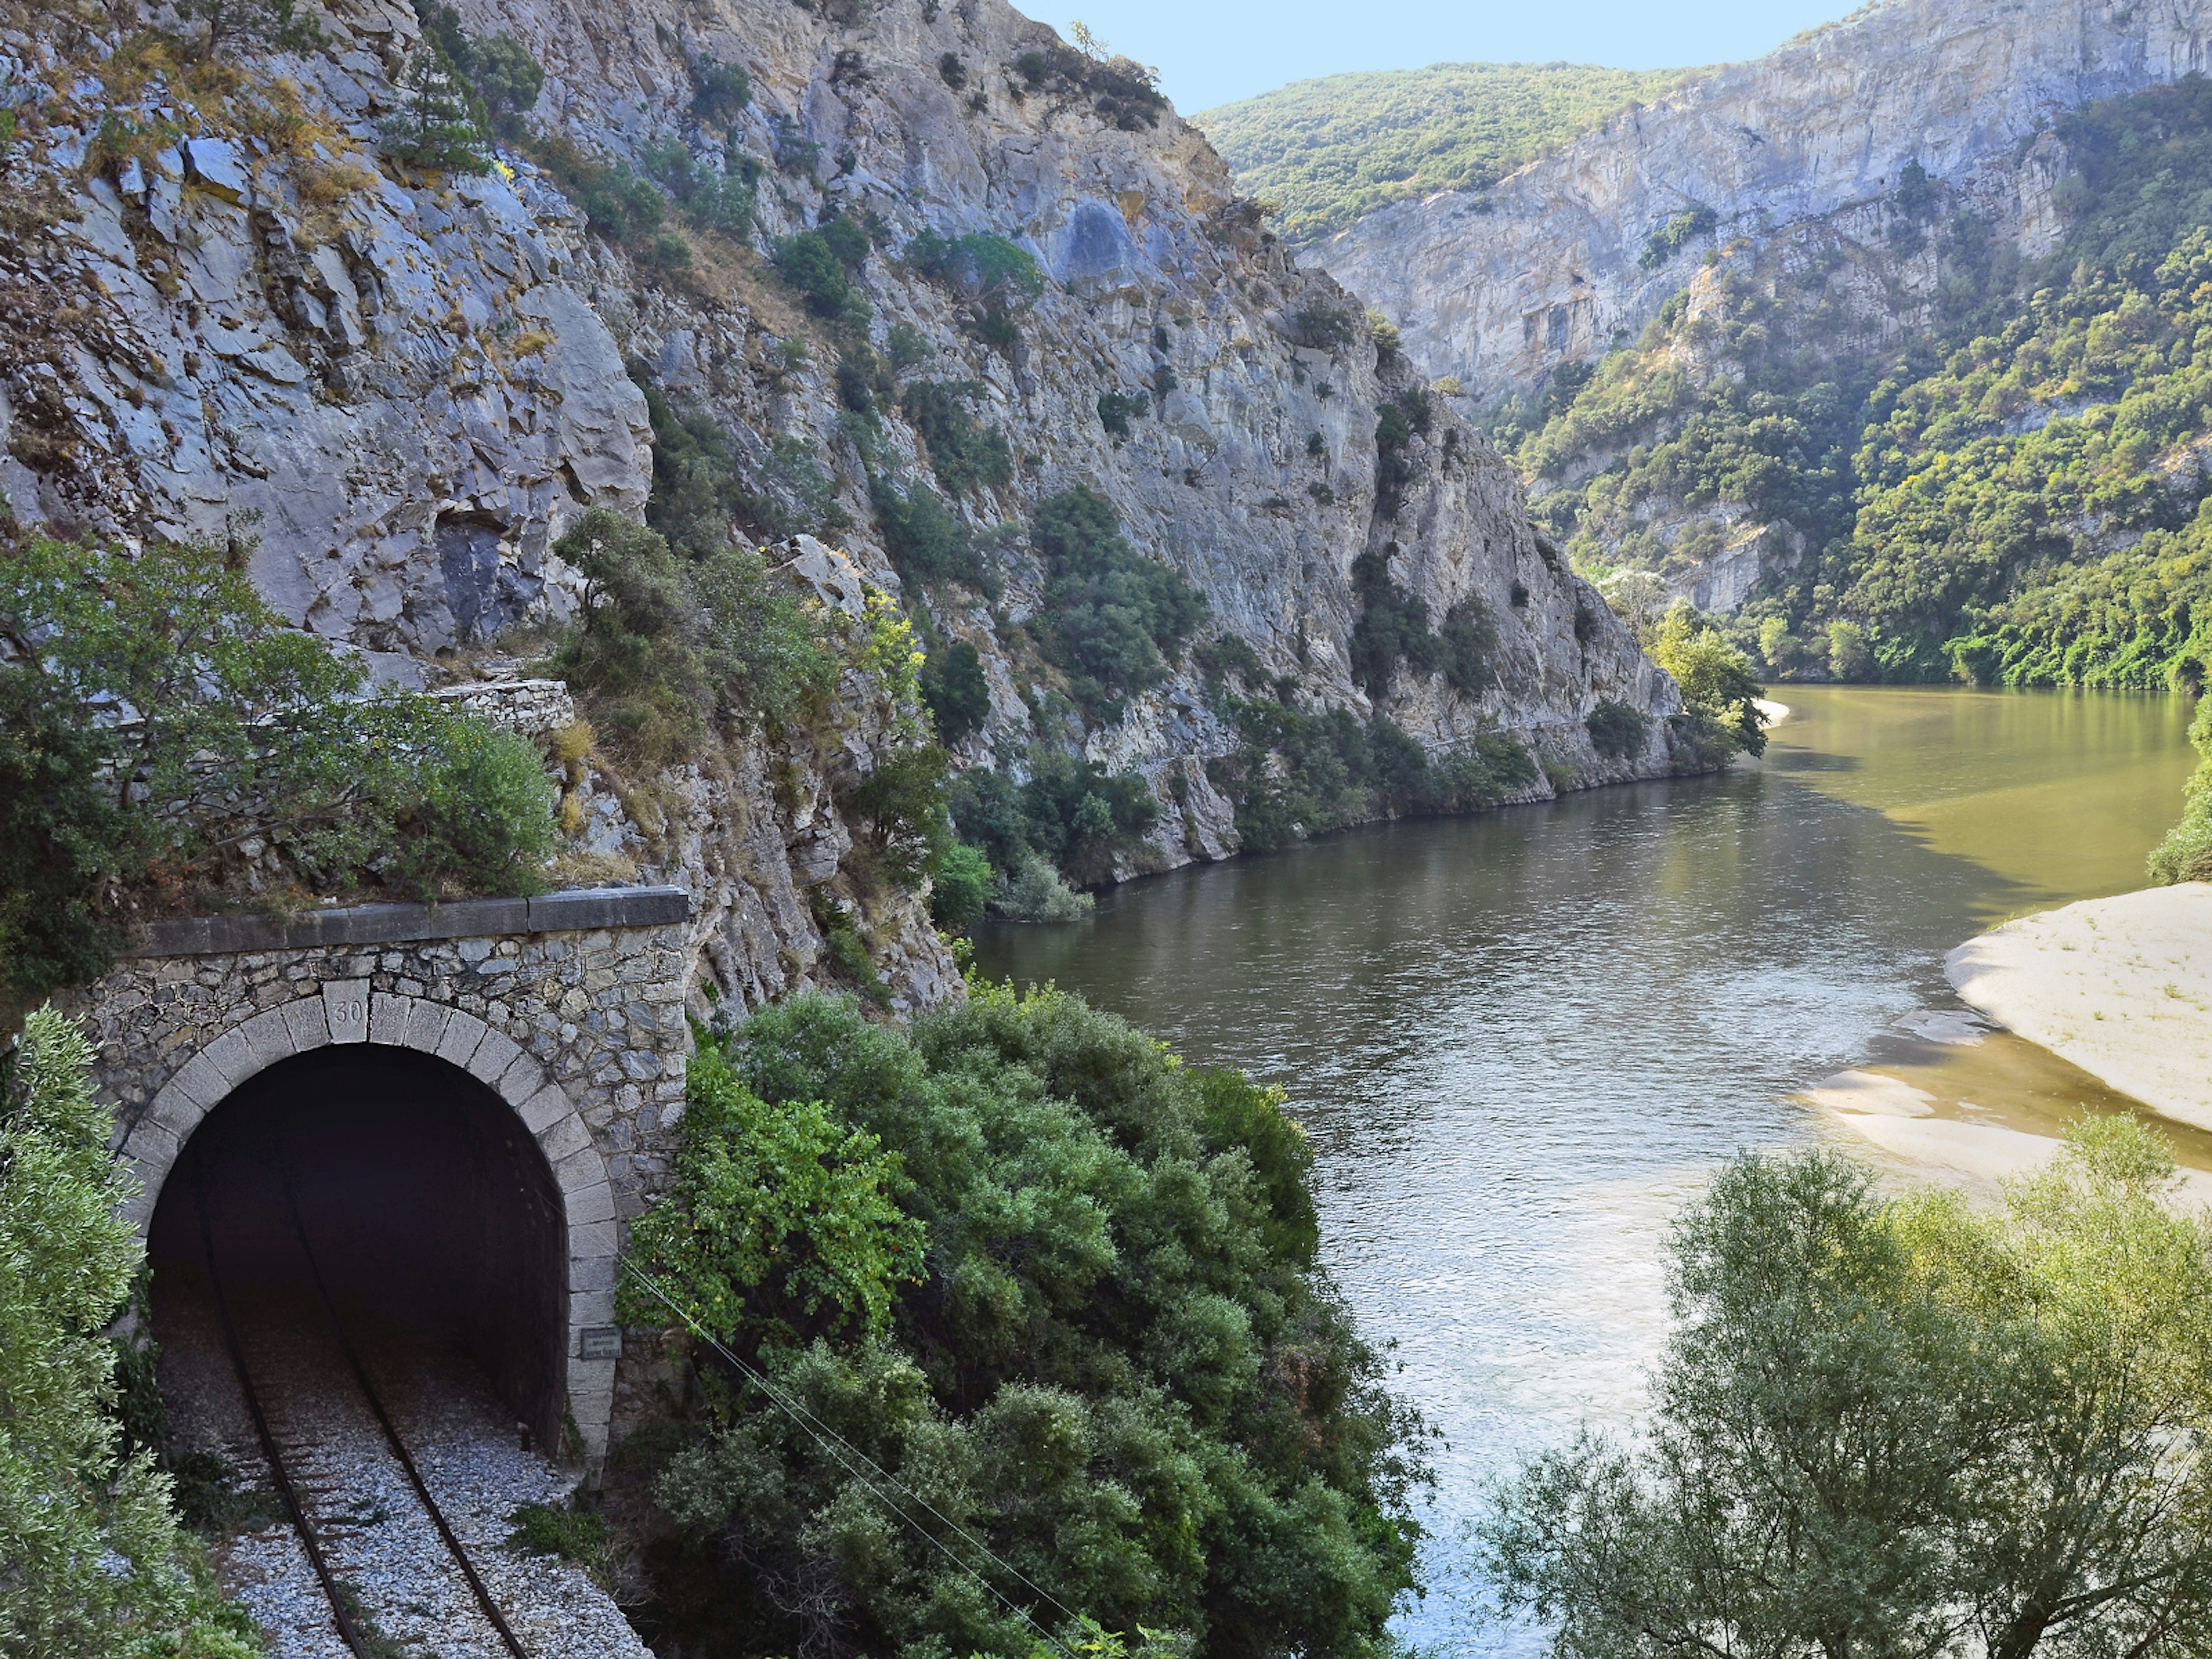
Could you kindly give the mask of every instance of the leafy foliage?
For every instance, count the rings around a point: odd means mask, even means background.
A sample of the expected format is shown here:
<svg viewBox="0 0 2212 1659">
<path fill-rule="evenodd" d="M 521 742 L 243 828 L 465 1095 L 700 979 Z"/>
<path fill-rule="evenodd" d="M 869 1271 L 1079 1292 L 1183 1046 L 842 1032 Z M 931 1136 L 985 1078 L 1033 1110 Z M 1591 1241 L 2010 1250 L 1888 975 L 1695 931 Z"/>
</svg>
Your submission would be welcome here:
<svg viewBox="0 0 2212 1659">
<path fill-rule="evenodd" d="M 1610 699 L 1600 701 L 1587 717 L 1585 724 L 1597 753 L 1617 759 L 1632 757 L 1642 750 L 1650 725 L 1643 713 L 1626 704 Z"/>
<path fill-rule="evenodd" d="M 2148 858 L 2148 872 L 2151 880 L 2162 885 L 2184 881 L 2212 881 L 2212 698 L 2203 698 L 2191 722 L 2188 733 L 2203 760 L 2185 787 L 2185 807 L 2182 817 Z"/>
<path fill-rule="evenodd" d="M 594 725 L 645 765 L 669 764 L 695 754 L 714 719 L 786 720 L 796 714 L 806 696 L 828 690 L 837 668 L 820 623 L 750 550 L 725 546 L 706 556 L 678 559 L 659 532 L 593 508 L 556 544 L 555 550 L 587 580 L 582 612 L 555 650 L 553 663 L 591 706 Z"/>
<path fill-rule="evenodd" d="M 1812 1656 L 1843 1653 L 2028 1655 L 2188 1651 L 2165 1633 L 2201 1630 L 2212 1614 L 2211 1472 L 2192 1453 L 2212 1425 L 2207 1291 L 2212 1291 L 2212 1237 L 2203 1218 L 2167 1208 L 2173 1161 L 2162 1138 L 2127 1118 L 2079 1124 L 2056 1163 L 2007 1187 L 2002 1210 L 1977 1209 L 1950 1192 L 1877 1200 L 1863 1171 L 1833 1153 L 1737 1160 L 1675 1228 L 1670 1288 L 1677 1326 L 1656 1377 L 1655 1418 L 1634 1451 L 1592 1437 L 1528 1464 L 1481 1530 L 1485 1562 L 1506 1607 L 1557 1621 L 1553 1651 L 1567 1659 L 1709 1651 Z"/>
<path fill-rule="evenodd" d="M 1056 40 L 1045 46 L 1018 54 L 1013 65 L 1028 92 L 1050 92 L 1064 97 L 1087 96 L 1096 115 L 1110 125 L 1128 132 L 1155 127 L 1169 103 L 1158 88 L 1156 71 L 1126 57 L 1109 54 L 1093 40 L 1085 50 L 1073 50 Z M 1081 41 L 1082 24 L 1071 25 Z"/>
<path fill-rule="evenodd" d="M 508 137 L 518 137 L 544 86 L 544 68 L 512 33 L 503 30 L 485 40 L 469 35 L 457 9 L 439 0 L 415 0 L 415 10 L 424 37 L 441 64 L 464 85 L 474 101 L 471 113 L 477 125 Z"/>
<path fill-rule="evenodd" d="M 1045 654 L 1067 673 L 1073 698 L 1093 719 L 1110 722 L 1121 717 L 1124 699 L 1160 683 L 1206 613 L 1206 604 L 1178 571 L 1139 555 L 1120 533 L 1119 520 L 1108 500 L 1087 486 L 1079 485 L 1040 502 L 1032 522 L 1030 540 L 1043 562 L 1047 580 Z"/>
<path fill-rule="evenodd" d="M 1208 763 L 1208 776 L 1232 803 L 1243 842 L 1253 850 L 1265 850 L 1378 816 L 1428 816 L 1469 811 L 1499 804 L 1536 781 L 1540 769 L 1523 747 L 1499 732 L 1484 732 L 1453 752 L 1437 758 L 1379 711 L 1364 725 L 1342 707 L 1310 714 L 1285 702 L 1231 696 L 1223 705 L 1239 733 L 1237 750 Z"/>
<path fill-rule="evenodd" d="M 994 769 L 976 768 L 963 774 L 951 788 L 951 805 L 956 825 L 965 841 L 983 851 L 1008 888 L 1020 882 L 1031 863 L 1040 860 L 1056 877 L 1085 886 L 1109 879 L 1117 859 L 1138 854 L 1158 821 L 1159 806 L 1145 778 L 1134 773 L 1109 774 L 1100 763 L 1046 749 L 1035 757 L 1030 780 L 1021 785 Z"/>
<path fill-rule="evenodd" d="M 125 902 L 221 884 L 255 856 L 283 879 L 332 893 L 374 882 L 414 892 L 536 890 L 552 838 L 550 788 L 536 750 L 523 739 L 456 714 L 434 699 L 409 695 L 363 696 L 362 672 L 312 635 L 285 627 L 218 551 L 152 544 L 138 551 L 33 538 L 0 553 L 0 782 L 8 884 L 0 891 L 0 987 L 26 1002 L 101 972 L 118 940 L 113 919 Z"/>
<path fill-rule="evenodd" d="M 120 1211 L 131 1194 L 131 1180 L 107 1150 L 113 1115 L 94 1101 L 88 1081 L 92 1052 L 76 1025 L 46 1007 L 27 1018 L 0 1123 L 0 1650 L 66 1659 L 185 1654 L 195 1659 L 252 1659 L 261 1650 L 252 1618 L 220 1603 L 169 1505 L 169 1481 L 147 1448 L 125 1452 L 114 1414 L 116 1347 L 100 1334 L 123 1309 L 143 1263 L 143 1246 Z"/>
<path fill-rule="evenodd" d="M 806 1409 L 1022 1573 L 995 1583 L 1049 1627 L 1072 1609 L 1114 1631 L 1184 1631 L 1217 1655 L 1371 1653 L 1395 1597 L 1411 1583 L 1418 1424 L 1382 1391 L 1380 1371 L 1316 1264 L 1310 1149 L 1274 1092 L 1237 1074 L 1182 1067 L 1158 1044 L 1070 997 L 975 986 L 969 1000 L 899 1030 L 868 1024 L 850 1005 L 808 997 L 757 1012 L 704 1074 L 744 1105 L 722 1124 L 695 1108 L 678 1182 L 712 1168 L 733 1211 L 768 1219 L 731 1233 L 795 1240 L 790 1267 L 772 1249 L 734 1276 L 715 1261 L 697 1287 L 678 1272 L 676 1291 Z M 750 1384 L 706 1362 L 711 1421 L 661 1467 L 653 1489 L 672 1526 L 654 1568 L 672 1641 L 712 1629 L 722 1650 L 770 1656 L 833 1642 L 840 1650 L 1029 1656 L 1034 1632 L 888 1510 L 880 1489 L 766 1403 Z M 766 1121 L 773 1145 L 796 1135 L 790 1193 L 757 1194 L 723 1175 L 756 1158 Z M 838 1309 L 842 1326 L 802 1346 L 781 1332 L 810 1319 L 792 1272 L 821 1273 L 814 1323 Z M 882 1334 L 862 1335 L 870 1292 L 890 1293 Z"/>
<path fill-rule="evenodd" d="M 1682 70 L 1622 71 L 1576 64 L 1437 64 L 1416 70 L 1349 73 L 1303 82 L 1191 117 L 1230 164 L 1240 191 L 1279 202 L 1283 234 L 1301 242 L 1328 235 L 1391 202 L 1449 189 L 1480 191 L 1540 154 L 1556 148 L 1633 103 L 1659 96 L 1692 72 Z"/>
<path fill-rule="evenodd" d="M 1448 609 L 1440 629 L 1431 630 L 1426 601 L 1406 589 L 1389 575 L 1389 560 L 1397 544 L 1358 555 L 1352 566 L 1352 589 L 1362 607 L 1347 647 L 1352 678 L 1373 696 L 1386 696 L 1401 666 L 1424 678 L 1441 672 L 1453 690 L 1477 696 L 1489 684 L 1498 636 L 1494 617 L 1480 598 L 1465 594 Z"/>
<path fill-rule="evenodd" d="M 1045 279 L 1033 256 L 1010 240 L 992 233 L 975 233 L 948 239 L 927 229 L 909 240 L 902 257 L 908 267 L 965 295 L 1004 305 L 1031 301 L 1042 292 Z"/>
<path fill-rule="evenodd" d="M 781 433 L 775 436 L 749 480 L 724 428 L 703 409 L 677 401 L 640 378 L 653 430 L 653 483 L 647 504 L 647 522 L 686 559 L 709 559 L 732 543 L 736 527 L 745 526 L 767 541 L 782 541 L 801 532 L 828 533 L 848 522 L 835 499 L 836 484 L 817 460 L 811 441 Z"/>
<path fill-rule="evenodd" d="M 971 927 L 982 917 L 995 886 L 995 874 L 988 859 L 978 848 L 957 843 L 945 851 L 933 876 L 930 896 L 932 917 L 940 927 L 957 932 Z"/>
<path fill-rule="evenodd" d="M 1638 256 L 1638 266 L 1646 270 L 1655 270 L 1669 263 L 1687 242 L 1711 234 L 1717 226 L 1719 218 L 1714 210 L 1703 204 L 1695 204 L 1672 216 L 1651 234 Z"/>
<path fill-rule="evenodd" d="M 866 302 L 851 282 L 851 268 L 821 229 L 809 229 L 785 238 L 777 244 L 775 258 L 776 270 L 817 316 L 833 320 L 863 320 L 868 312 Z"/>
<path fill-rule="evenodd" d="M 901 408 L 924 441 L 933 471 L 945 488 L 958 496 L 981 487 L 1004 485 L 1012 477 L 1012 454 L 1003 432 L 977 422 L 966 407 L 986 391 L 979 381 L 917 381 L 907 386 L 901 397 Z"/>
<path fill-rule="evenodd" d="M 871 496 L 885 549 L 902 579 L 921 585 L 951 580 L 981 592 L 990 580 L 967 526 L 947 508 L 941 498 L 924 483 L 911 481 L 902 488 L 885 477 L 871 478 Z"/>
<path fill-rule="evenodd" d="M 905 1186 L 899 1156 L 881 1152 L 876 1136 L 838 1125 L 820 1102 L 766 1103 L 746 1085 L 722 1048 L 702 1043 L 690 1063 L 683 1143 L 670 1193 L 632 1225 L 631 1260 L 649 1273 L 683 1286 L 685 1312 L 725 1336 L 799 1341 L 842 1328 L 874 1335 L 886 1328 L 896 1285 L 917 1280 L 926 1228 L 896 1201 Z M 659 1324 L 666 1315 L 630 1287 L 625 1310 L 636 1322 Z"/>
<path fill-rule="evenodd" d="M 1649 648 L 1652 660 L 1674 678 L 1682 692 L 1686 708 L 1713 721 L 1732 749 L 1762 755 L 1765 744 L 1765 717 L 1756 706 L 1759 690 L 1746 657 L 1686 605 L 1678 605 L 1668 611 Z"/>
<path fill-rule="evenodd" d="M 386 151 L 411 166 L 438 171 L 478 174 L 489 172 L 494 158 L 471 110 L 469 96 L 454 72 L 434 55 L 424 54 L 410 65 L 399 86 L 398 103 L 379 128 Z"/>
<path fill-rule="evenodd" d="M 749 73 L 743 66 L 708 60 L 693 66 L 692 75 L 695 94 L 691 106 L 693 113 L 704 120 L 727 127 L 751 104 L 752 90 Z"/>
<path fill-rule="evenodd" d="M 977 649 L 966 641 L 958 641 L 930 654 L 920 675 L 920 695 L 932 714 L 938 735 L 946 744 L 957 746 L 984 726 L 991 708 L 988 683 Z"/>
<path fill-rule="evenodd" d="M 1116 441 L 1127 440 L 1133 434 L 1132 420 L 1144 417 L 1150 412 L 1150 394 L 1140 391 L 1132 394 L 1113 390 L 1100 393 L 1096 404 L 1102 426 Z"/>
</svg>

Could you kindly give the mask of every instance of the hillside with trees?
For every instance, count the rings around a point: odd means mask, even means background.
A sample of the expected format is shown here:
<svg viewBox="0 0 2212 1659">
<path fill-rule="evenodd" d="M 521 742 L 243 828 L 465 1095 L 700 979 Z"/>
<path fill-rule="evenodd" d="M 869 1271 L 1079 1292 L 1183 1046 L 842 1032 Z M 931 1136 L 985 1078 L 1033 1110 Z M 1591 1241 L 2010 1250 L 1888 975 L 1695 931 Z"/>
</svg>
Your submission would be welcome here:
<svg viewBox="0 0 2212 1659">
<path fill-rule="evenodd" d="M 1278 229 L 1292 240 L 1310 240 L 1334 234 L 1363 215 L 1399 200 L 1441 190 L 1479 190 L 1633 103 L 1655 97 L 1696 70 L 1626 71 L 1583 64 L 1439 64 L 1418 70 L 1347 73 L 1304 81 L 1192 116 L 1230 165 L 1241 191 L 1279 204 Z"/>
<path fill-rule="evenodd" d="M 1632 618 L 1689 592 L 1730 552 L 1757 551 L 1761 574 L 1726 626 L 1773 676 L 2150 688 L 2201 685 L 2207 658 L 2206 449 L 2212 391 L 2200 353 L 2212 336 L 2212 82 L 2192 79 L 2081 108 L 2056 124 L 2062 167 L 2050 200 L 2063 225 L 2046 253 L 2027 258 L 1979 200 L 1911 167 L 1849 247 L 1837 226 L 1715 252 L 1638 339 L 1492 410 L 1492 429 L 1530 482 L 1533 513 Z M 1881 315 L 1916 264 L 1932 280 L 1909 328 L 1884 336 Z"/>
</svg>

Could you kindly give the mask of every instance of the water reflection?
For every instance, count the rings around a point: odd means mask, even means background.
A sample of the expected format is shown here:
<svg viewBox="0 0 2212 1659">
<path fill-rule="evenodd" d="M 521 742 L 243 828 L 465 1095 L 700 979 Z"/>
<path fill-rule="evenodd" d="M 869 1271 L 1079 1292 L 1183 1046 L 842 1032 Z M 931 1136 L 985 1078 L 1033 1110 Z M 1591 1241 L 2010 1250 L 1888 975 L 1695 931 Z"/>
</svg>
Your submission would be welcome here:
<svg viewBox="0 0 2212 1659">
<path fill-rule="evenodd" d="M 1869 1055 L 1870 1045 L 1914 1011 L 1950 1006 L 1941 956 L 1990 918 L 2133 883 L 2144 852 L 2178 807 L 2186 709 L 2148 700 L 1820 690 L 1798 696 L 1766 767 L 1715 779 L 1624 787 L 1467 820 L 1392 826 L 1132 885 L 1103 899 L 1096 920 L 1071 928 L 988 927 L 977 943 L 985 971 L 1073 988 L 1167 1038 L 1192 1060 L 1238 1065 L 1285 1086 L 1316 1141 L 1327 1256 L 1372 1339 L 1395 1344 L 1403 1385 L 1448 1438 L 1432 1529 L 1448 1539 L 1489 1476 L 1520 1449 L 1632 1414 L 1664 1318 L 1658 1247 L 1668 1218 L 1716 1161 L 1741 1148 L 1801 1142 L 1820 1127 L 1794 1092 Z M 1534 1651 L 1524 1639 L 1455 1635 L 1455 1594 L 1443 1593 L 1407 1617 L 1408 1635 L 1474 1653 Z"/>
</svg>

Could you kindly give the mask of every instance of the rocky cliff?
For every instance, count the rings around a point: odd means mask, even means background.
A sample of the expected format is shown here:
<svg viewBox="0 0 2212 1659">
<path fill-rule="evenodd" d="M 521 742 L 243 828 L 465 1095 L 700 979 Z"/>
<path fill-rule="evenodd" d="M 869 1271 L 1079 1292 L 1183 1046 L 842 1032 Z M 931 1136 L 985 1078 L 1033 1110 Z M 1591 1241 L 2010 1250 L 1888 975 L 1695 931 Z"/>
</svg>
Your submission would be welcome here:
<svg viewBox="0 0 2212 1659">
<path fill-rule="evenodd" d="M 506 680 L 578 604 L 582 585 L 553 544 L 591 507 L 638 517 L 678 471 L 667 447 L 684 432 L 728 462 L 727 527 L 761 540 L 812 530 L 847 550 L 778 540 L 820 595 L 853 576 L 904 598 L 936 640 L 978 648 L 990 710 L 954 758 L 1023 775 L 1042 744 L 1145 777 L 1161 805 L 1150 845 L 1117 858 L 1118 874 L 1235 851 L 1237 822 L 1204 764 L 1237 744 L 1219 690 L 1190 658 L 1110 714 L 1085 718 L 1040 652 L 1045 572 L 1026 532 L 1038 503 L 1079 484 L 1103 493 L 1139 555 L 1180 571 L 1206 604 L 1200 639 L 1237 636 L 1286 707 L 1376 712 L 1352 670 L 1362 556 L 1437 617 L 1471 602 L 1491 630 L 1480 684 L 1401 672 L 1381 701 L 1432 754 L 1500 732 L 1551 764 L 1523 793 L 1667 769 L 1663 721 L 1633 755 L 1598 756 L 1583 720 L 1601 699 L 1666 714 L 1675 690 L 1528 525 L 1512 471 L 1440 401 L 1378 447 L 1377 405 L 1420 398 L 1411 364 L 1349 325 L 1364 305 L 1266 236 L 1206 143 L 1125 70 L 1083 58 L 996 0 L 823 0 L 815 9 L 776 0 L 468 0 L 456 21 L 475 40 L 511 36 L 544 70 L 489 172 L 432 171 L 393 157 L 393 121 L 420 113 L 426 43 L 415 13 L 388 0 L 330 0 L 303 39 L 278 5 L 240 0 L 195 11 L 12 8 L 0 33 L 7 236 L 0 245 L 0 489 L 18 520 L 58 531 L 228 544 L 283 613 L 407 684 Z M 808 744 L 745 737 L 718 769 L 690 769 L 645 793 L 586 789 L 590 847 L 701 894 L 700 960 L 721 994 L 751 1004 L 812 977 L 844 913 L 908 1005 L 936 1000 L 957 981 L 918 901 L 846 898 L 842 788 L 896 745 L 879 712 L 855 706 Z M 935 478 L 983 568 L 967 585 L 902 583 L 879 525 L 883 500 Z M 866 229 L 835 326 L 771 265 L 781 239 L 832 222 Z M 1026 252 L 1045 279 L 1036 295 L 1003 300 L 918 249 L 985 233 Z M 917 422 L 916 386 L 1005 444 L 1002 464 L 955 487 Z M 742 213 L 678 210 L 696 182 Z"/>
<path fill-rule="evenodd" d="M 1449 191 L 1372 214 L 1319 250 L 1320 263 L 1398 321 L 1410 352 L 1429 374 L 1456 375 L 1482 401 L 1537 386 L 1561 362 L 1583 362 L 1634 337 L 1695 271 L 1699 255 L 1741 241 L 1755 248 L 1808 221 L 1831 219 L 1845 242 L 1881 227 L 1881 206 L 1914 162 L 1932 179 L 1960 190 L 2036 253 L 2055 235 L 2051 159 L 2035 149 L 2057 111 L 2203 70 L 2212 59 L 2212 7 L 2196 0 L 1890 0 L 1752 63 L 1729 67 L 1622 115 L 1480 194 Z"/>
</svg>

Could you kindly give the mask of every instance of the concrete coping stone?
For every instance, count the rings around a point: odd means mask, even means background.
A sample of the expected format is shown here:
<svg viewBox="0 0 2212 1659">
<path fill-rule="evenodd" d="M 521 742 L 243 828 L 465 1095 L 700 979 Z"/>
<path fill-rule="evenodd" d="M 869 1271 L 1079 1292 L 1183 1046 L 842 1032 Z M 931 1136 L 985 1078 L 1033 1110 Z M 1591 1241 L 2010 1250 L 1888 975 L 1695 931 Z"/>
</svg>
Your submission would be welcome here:
<svg viewBox="0 0 2212 1659">
<path fill-rule="evenodd" d="M 222 915 L 185 918 L 148 923 L 127 955 L 141 957 L 165 957 L 663 926 L 690 919 L 691 897 L 681 886 L 655 885 L 571 890 L 535 896 L 460 900 L 434 906 L 417 903 L 383 903 L 309 911 L 288 922 L 255 915 Z"/>
</svg>

